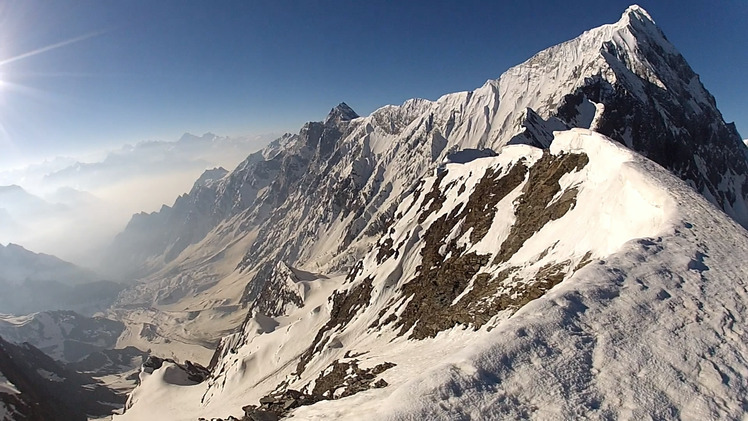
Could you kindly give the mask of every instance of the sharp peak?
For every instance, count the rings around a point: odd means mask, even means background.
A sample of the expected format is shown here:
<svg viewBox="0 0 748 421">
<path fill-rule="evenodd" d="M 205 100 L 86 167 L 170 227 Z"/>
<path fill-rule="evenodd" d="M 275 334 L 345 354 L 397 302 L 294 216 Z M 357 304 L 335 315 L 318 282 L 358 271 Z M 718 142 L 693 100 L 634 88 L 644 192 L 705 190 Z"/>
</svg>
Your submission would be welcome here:
<svg viewBox="0 0 748 421">
<path fill-rule="evenodd" d="M 351 107 L 346 103 L 345 102 L 341 102 L 335 107 L 331 110 L 334 110 L 338 109 L 353 112 L 355 113 Z"/>
<path fill-rule="evenodd" d="M 215 166 L 217 167 L 209 168 L 205 169 L 203 173 L 203 174 L 220 173 L 226 173 L 229 171 L 224 168 L 225 167 L 219 166 Z"/>
<path fill-rule="evenodd" d="M 627 8 L 622 15 L 621 20 L 628 19 L 631 17 L 635 17 L 641 20 L 645 19 L 651 22 L 651 23 L 655 23 L 651 16 L 645 9 L 640 6 L 636 4 L 633 4 Z"/>
<path fill-rule="evenodd" d="M 616 25 L 623 27 L 653 27 L 659 29 L 651 16 L 645 9 L 638 5 L 635 4 L 630 6 L 624 11 Z"/>
<path fill-rule="evenodd" d="M 359 115 L 348 105 L 344 102 L 341 102 L 330 111 L 324 122 L 326 124 L 330 122 L 334 122 L 337 123 L 343 121 L 349 121 L 359 117 Z"/>
</svg>

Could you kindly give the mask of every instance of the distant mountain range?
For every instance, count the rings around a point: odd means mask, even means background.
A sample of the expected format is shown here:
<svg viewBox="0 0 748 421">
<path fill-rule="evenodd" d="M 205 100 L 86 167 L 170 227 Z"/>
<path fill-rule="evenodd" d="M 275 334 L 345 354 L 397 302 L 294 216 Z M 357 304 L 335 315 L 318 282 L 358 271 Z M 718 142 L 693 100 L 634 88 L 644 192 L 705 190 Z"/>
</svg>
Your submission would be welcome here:
<svg viewBox="0 0 748 421">
<path fill-rule="evenodd" d="M 201 136 L 185 134 L 176 142 L 156 141 L 142 142 L 109 152 L 100 159 L 88 162 L 60 158 L 24 168 L 0 171 L 0 243 L 13 242 L 89 266 L 95 265 L 99 259 L 99 253 L 125 225 L 131 213 L 147 209 L 155 209 L 166 200 L 189 189 L 191 183 L 204 169 L 224 165 L 232 168 L 245 156 L 261 147 L 277 136 L 273 134 L 241 137 L 224 137 L 207 133 Z"/>
<path fill-rule="evenodd" d="M 117 283 L 104 280 L 90 270 L 84 269 L 51 255 L 35 253 L 15 244 L 4 246 L 0 244 L 0 288 L 3 292 L 0 296 L 0 313 L 23 314 L 46 310 L 76 310 L 85 314 L 92 314 L 107 308 L 114 300 L 123 286 Z"/>
</svg>

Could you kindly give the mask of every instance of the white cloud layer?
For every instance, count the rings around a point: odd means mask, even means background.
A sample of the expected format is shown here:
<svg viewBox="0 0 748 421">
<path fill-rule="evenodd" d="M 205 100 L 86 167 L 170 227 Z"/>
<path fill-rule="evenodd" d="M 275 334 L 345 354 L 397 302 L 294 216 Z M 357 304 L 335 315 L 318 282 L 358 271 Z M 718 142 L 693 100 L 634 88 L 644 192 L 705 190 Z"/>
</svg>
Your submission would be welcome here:
<svg viewBox="0 0 748 421">
<path fill-rule="evenodd" d="M 112 151 L 96 162 L 81 162 L 70 158 L 60 157 L 24 168 L 0 171 L 0 200 L 0 244 L 15 243 L 37 252 L 49 253 L 85 266 L 97 266 L 98 252 L 109 244 L 115 235 L 122 230 L 134 213 L 156 211 L 164 204 L 172 204 L 177 196 L 190 190 L 195 180 L 207 169 L 220 166 L 231 170 L 250 153 L 259 149 L 278 136 L 274 134 L 237 138 L 221 137 L 208 133 L 200 137 L 186 134 L 177 142 L 150 141 L 125 146 L 118 150 Z"/>
</svg>

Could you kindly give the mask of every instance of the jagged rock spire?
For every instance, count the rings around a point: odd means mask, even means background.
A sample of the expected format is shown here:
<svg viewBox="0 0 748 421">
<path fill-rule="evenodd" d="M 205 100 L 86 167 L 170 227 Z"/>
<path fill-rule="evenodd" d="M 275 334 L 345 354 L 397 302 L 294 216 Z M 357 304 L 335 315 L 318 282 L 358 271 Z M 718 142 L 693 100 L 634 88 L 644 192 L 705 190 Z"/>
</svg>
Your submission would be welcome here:
<svg viewBox="0 0 748 421">
<path fill-rule="evenodd" d="M 328 115 L 324 120 L 324 124 L 346 122 L 359 117 L 359 115 L 349 106 L 345 102 L 341 102 L 340 104 L 333 108 L 331 110 Z"/>
</svg>

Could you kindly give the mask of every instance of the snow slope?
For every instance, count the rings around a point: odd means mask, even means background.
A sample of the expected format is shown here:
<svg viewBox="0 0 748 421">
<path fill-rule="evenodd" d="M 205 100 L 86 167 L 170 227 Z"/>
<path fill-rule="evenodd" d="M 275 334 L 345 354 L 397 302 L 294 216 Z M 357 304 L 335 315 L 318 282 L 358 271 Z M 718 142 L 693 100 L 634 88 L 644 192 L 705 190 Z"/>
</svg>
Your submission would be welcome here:
<svg viewBox="0 0 748 421">
<path fill-rule="evenodd" d="M 538 418 L 678 418 L 738 418 L 745 386 L 744 335 L 739 323 L 720 323 L 720 315 L 740 321 L 746 272 L 733 251 L 746 247 L 746 231 L 734 222 L 748 223 L 746 151 L 734 126 L 726 123 L 696 75 L 643 9 L 632 5 L 615 24 L 601 26 L 544 51 L 474 91 L 446 95 L 435 101 L 416 99 L 359 118 L 345 103 L 334 108 L 323 122 L 309 122 L 298 132 L 251 156 L 223 178 L 181 197 L 171 210 L 136 218 L 120 238 L 119 254 L 146 242 L 160 249 L 136 259 L 149 275 L 120 296 L 119 309 L 137 340 L 152 341 L 168 353 L 170 344 L 208 344 L 243 322 L 237 333 L 223 338 L 211 364 L 213 375 L 207 382 L 190 386 L 163 372 L 146 373 L 122 419 L 143 419 L 153 413 L 171 419 L 240 415 L 245 404 L 258 405 L 253 411 L 307 418 L 454 418 L 484 417 Z M 163 323 L 145 331 L 138 324 L 151 316 Z M 146 235 L 164 219 L 166 232 Z M 182 233 L 178 227 L 192 223 L 200 229 Z"/>
<path fill-rule="evenodd" d="M 458 152 L 472 149 L 488 156 L 507 145 L 526 144 L 548 148 L 554 131 L 576 127 L 591 128 L 648 157 L 673 172 L 738 221 L 748 225 L 748 177 L 747 153 L 733 124 L 726 123 L 697 76 L 644 10 L 632 5 L 617 22 L 587 31 L 578 37 L 541 52 L 474 91 L 449 94 L 434 101 L 414 98 L 399 106 L 385 106 L 362 118 L 344 104 L 335 107 L 324 121 L 307 123 L 297 135 L 288 135 L 250 157 L 224 177 L 208 185 L 200 185 L 158 213 L 135 216 L 111 250 L 112 261 L 134 268 L 141 281 L 122 295 L 117 305 L 128 310 L 138 307 L 145 315 L 153 309 L 170 324 L 190 323 L 194 343 L 215 343 L 219 336 L 237 326 L 243 317 L 231 316 L 248 305 L 249 296 L 265 282 L 263 274 L 282 261 L 291 267 L 314 273 L 333 273 L 347 270 L 361 258 L 380 237 L 400 202 L 417 187 L 418 180 Z M 160 334 L 171 340 L 186 341 L 181 335 L 171 338 L 167 328 Z M 192 321 L 183 316 L 198 314 Z"/>
<path fill-rule="evenodd" d="M 734 251 L 748 247 L 748 232 L 667 171 L 596 132 L 577 129 L 557 133 L 549 152 L 523 145 L 505 147 L 497 157 L 480 158 L 464 164 L 450 163 L 427 179 L 398 206 L 393 224 L 348 275 L 308 281 L 303 307 L 273 318 L 255 312 L 244 324 L 241 332 L 223 339 L 211 379 L 198 385 L 175 384 L 161 369 L 145 376 L 131 398 L 132 407 L 117 420 L 145 419 L 155 414 L 175 420 L 235 415 L 264 396 L 298 390 L 319 402 L 292 409 L 296 419 L 437 419 L 500 418 L 564 419 L 575 418 L 740 419 L 745 403 L 748 368 L 745 326 L 748 272 Z M 333 376 L 342 364 L 346 374 Z"/>
</svg>

